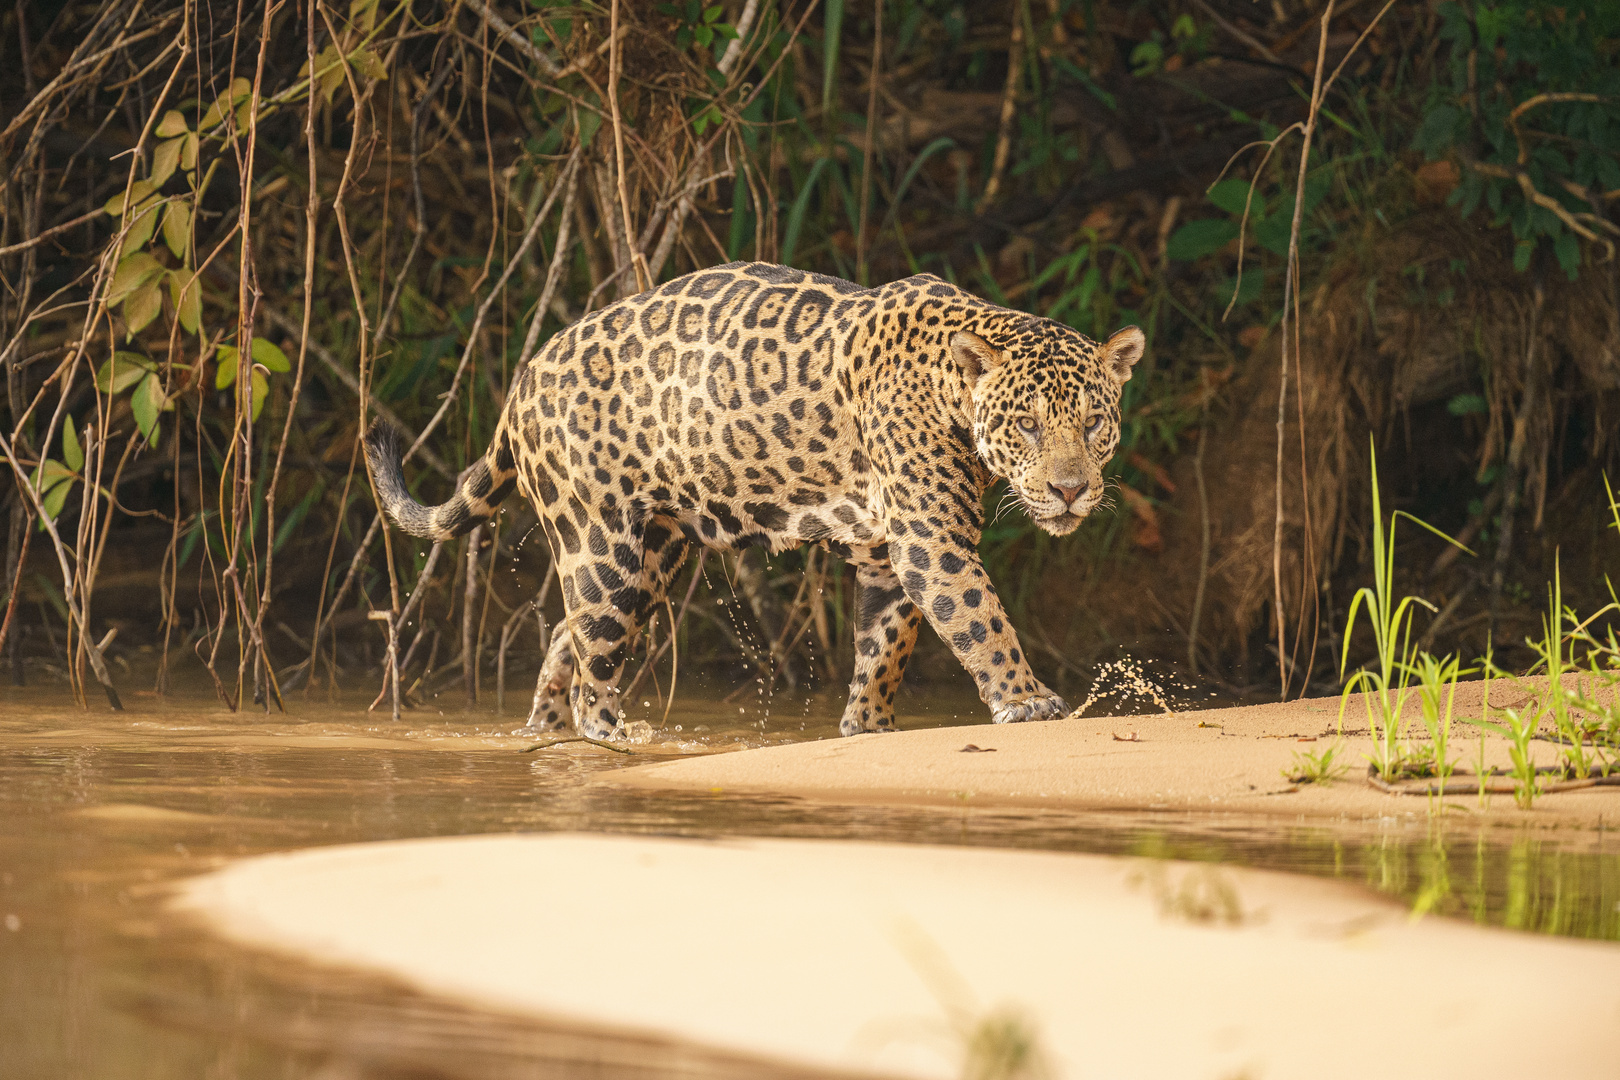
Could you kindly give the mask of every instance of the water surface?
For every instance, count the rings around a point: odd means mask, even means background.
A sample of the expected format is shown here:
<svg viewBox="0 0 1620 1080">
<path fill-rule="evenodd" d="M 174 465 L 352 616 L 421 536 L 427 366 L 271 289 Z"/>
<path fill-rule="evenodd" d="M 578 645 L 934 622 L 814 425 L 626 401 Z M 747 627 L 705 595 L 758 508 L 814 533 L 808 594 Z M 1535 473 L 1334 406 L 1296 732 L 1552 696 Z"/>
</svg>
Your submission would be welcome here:
<svg viewBox="0 0 1620 1080">
<path fill-rule="evenodd" d="M 514 831 L 602 831 L 669 835 L 810 837 L 1011 847 L 1198 859 L 1339 878 L 1386 892 L 1419 911 L 1532 931 L 1620 941 L 1620 852 L 1606 831 L 1530 832 L 1414 813 L 1373 823 L 1282 822 L 1226 813 L 1001 811 L 979 807 L 844 806 L 751 796 L 631 791 L 588 783 L 599 772 L 643 760 L 573 743 L 526 754 L 514 717 L 434 708 L 410 712 L 399 725 L 356 704 L 293 700 L 289 715 L 231 714 L 200 693 L 166 699 L 130 694 L 126 714 L 79 710 L 54 692 L 0 690 L 0 1075 L 6 1078 L 376 1077 L 761 1075 L 759 1065 L 709 1056 L 694 1048 L 621 1040 L 471 1012 L 384 982 L 270 958 L 220 943 L 162 910 L 171 883 L 237 857 L 334 843 Z M 834 736 L 842 700 L 826 696 L 741 703 L 687 693 L 645 755 L 702 752 Z M 614 932 L 614 920 L 643 932 L 680 934 L 681 913 L 633 896 L 605 925 L 581 930 L 571 912 L 538 910 L 511 897 L 512 933 Z M 979 702 L 950 695 L 909 695 L 910 727 L 979 721 Z M 655 724 L 660 709 L 633 702 Z"/>
</svg>

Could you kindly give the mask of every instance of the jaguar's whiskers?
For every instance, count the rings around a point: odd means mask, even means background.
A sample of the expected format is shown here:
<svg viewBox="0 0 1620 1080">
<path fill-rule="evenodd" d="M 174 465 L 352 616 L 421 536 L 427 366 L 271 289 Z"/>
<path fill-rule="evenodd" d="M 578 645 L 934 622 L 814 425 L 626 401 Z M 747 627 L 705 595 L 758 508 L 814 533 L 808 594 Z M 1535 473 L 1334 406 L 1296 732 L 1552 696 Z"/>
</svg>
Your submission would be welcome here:
<svg viewBox="0 0 1620 1080">
<path fill-rule="evenodd" d="M 1026 513 L 1033 515 L 1033 511 L 1028 502 L 1018 490 L 1010 484 L 997 504 L 996 510 L 986 528 L 994 526 L 1010 509 L 1016 506 L 1022 506 Z"/>
</svg>

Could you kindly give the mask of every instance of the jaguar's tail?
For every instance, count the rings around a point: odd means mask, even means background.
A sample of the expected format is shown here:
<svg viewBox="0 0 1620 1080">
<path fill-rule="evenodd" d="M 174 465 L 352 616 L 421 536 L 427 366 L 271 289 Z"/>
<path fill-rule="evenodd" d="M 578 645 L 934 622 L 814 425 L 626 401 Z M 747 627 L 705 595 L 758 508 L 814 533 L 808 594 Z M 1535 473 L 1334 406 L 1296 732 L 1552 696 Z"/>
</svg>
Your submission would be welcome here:
<svg viewBox="0 0 1620 1080">
<path fill-rule="evenodd" d="M 440 541 L 453 539 L 492 519 L 499 505 L 515 486 L 517 473 L 504 430 L 499 431 L 485 456 L 461 474 L 454 496 L 438 506 L 425 506 L 414 499 L 407 488 L 401 465 L 400 434 L 391 425 L 380 419 L 374 422 L 364 438 L 364 449 L 370 467 L 378 505 L 399 528 L 410 535 Z"/>
</svg>

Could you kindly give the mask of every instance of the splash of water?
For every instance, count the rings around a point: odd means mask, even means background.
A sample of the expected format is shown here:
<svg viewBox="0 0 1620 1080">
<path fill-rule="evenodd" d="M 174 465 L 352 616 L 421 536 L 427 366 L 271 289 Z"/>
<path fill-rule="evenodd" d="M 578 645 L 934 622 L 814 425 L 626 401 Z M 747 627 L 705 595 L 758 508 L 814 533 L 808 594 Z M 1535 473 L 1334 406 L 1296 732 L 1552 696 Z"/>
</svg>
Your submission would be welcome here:
<svg viewBox="0 0 1620 1080">
<path fill-rule="evenodd" d="M 1102 663 L 1086 698 L 1070 715 L 1080 716 L 1101 698 L 1118 697 L 1124 700 L 1150 701 L 1166 714 L 1175 712 L 1166 698 L 1164 688 L 1150 678 L 1142 664 L 1131 656 L 1125 655 L 1116 660 Z"/>
</svg>

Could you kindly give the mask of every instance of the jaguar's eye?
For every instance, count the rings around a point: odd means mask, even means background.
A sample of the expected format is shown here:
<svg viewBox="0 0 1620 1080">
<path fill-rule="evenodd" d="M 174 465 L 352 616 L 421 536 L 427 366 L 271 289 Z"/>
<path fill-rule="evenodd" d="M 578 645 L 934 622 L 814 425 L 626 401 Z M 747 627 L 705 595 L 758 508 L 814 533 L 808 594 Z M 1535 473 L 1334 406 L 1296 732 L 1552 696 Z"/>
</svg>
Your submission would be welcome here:
<svg viewBox="0 0 1620 1080">
<path fill-rule="evenodd" d="M 1089 436 L 1095 434 L 1102 424 L 1102 416 L 1099 414 L 1091 417 L 1086 421 L 1084 431 Z"/>
<path fill-rule="evenodd" d="M 1036 433 L 1038 429 L 1037 421 L 1033 417 L 1027 416 L 1021 416 L 1017 421 L 1017 425 L 1019 429 L 1027 433 L 1032 434 Z"/>
</svg>

